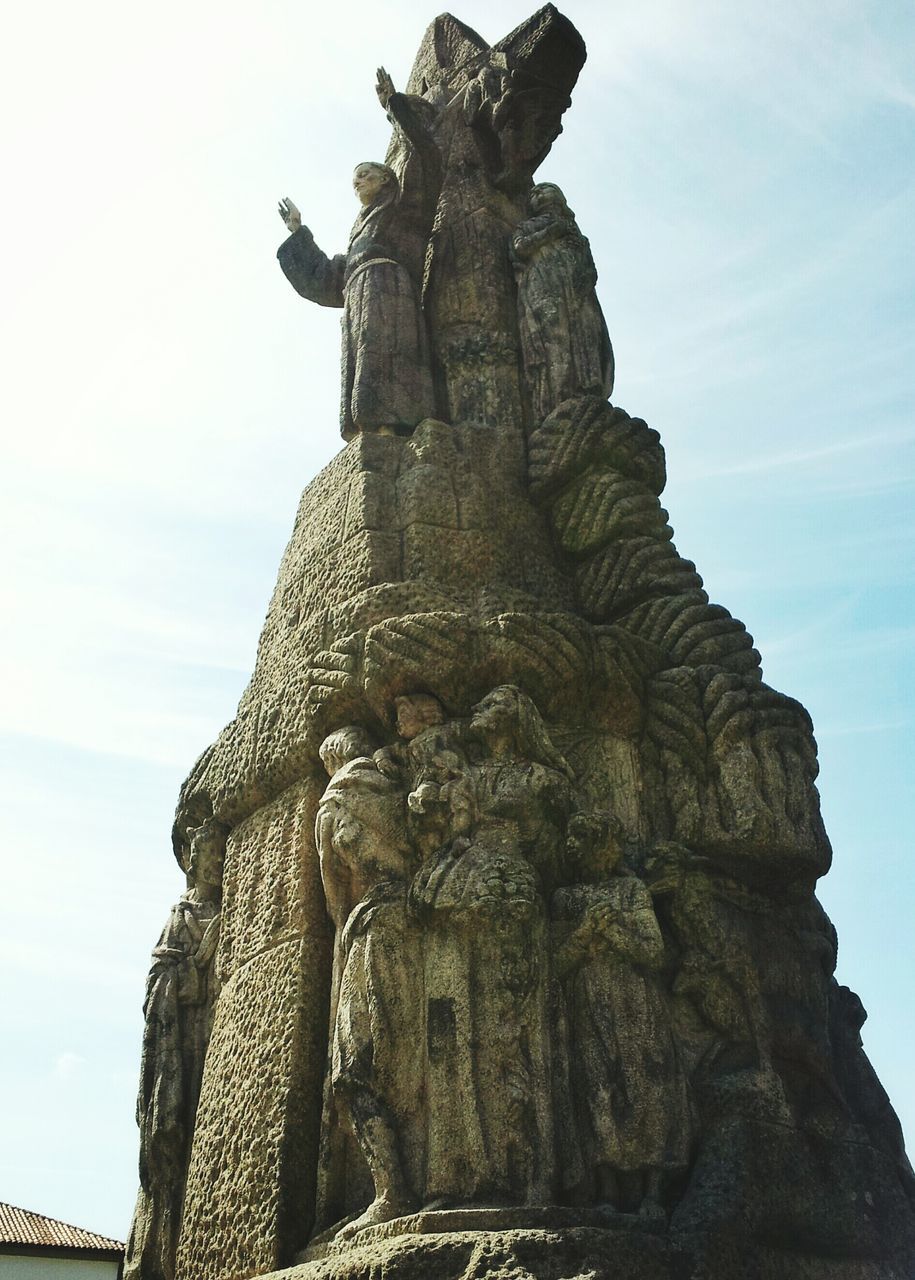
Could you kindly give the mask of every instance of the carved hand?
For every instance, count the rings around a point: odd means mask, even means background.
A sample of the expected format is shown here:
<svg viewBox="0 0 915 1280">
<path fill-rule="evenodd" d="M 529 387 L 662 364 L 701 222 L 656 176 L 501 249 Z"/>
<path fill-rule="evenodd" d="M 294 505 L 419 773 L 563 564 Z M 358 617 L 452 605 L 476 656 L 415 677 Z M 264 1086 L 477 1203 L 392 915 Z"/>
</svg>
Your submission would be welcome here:
<svg viewBox="0 0 915 1280">
<path fill-rule="evenodd" d="M 396 91 L 392 78 L 383 67 L 377 69 L 376 93 L 383 108 L 387 110 L 390 98 Z"/>
<path fill-rule="evenodd" d="M 606 934 L 610 932 L 619 919 L 619 912 L 607 902 L 599 902 L 589 908 L 586 919 L 588 924 L 595 933 Z"/>
<path fill-rule="evenodd" d="M 297 231 L 302 226 L 301 215 L 298 209 L 289 197 L 280 200 L 278 207 L 278 211 L 281 217 L 290 233 Z"/>
</svg>

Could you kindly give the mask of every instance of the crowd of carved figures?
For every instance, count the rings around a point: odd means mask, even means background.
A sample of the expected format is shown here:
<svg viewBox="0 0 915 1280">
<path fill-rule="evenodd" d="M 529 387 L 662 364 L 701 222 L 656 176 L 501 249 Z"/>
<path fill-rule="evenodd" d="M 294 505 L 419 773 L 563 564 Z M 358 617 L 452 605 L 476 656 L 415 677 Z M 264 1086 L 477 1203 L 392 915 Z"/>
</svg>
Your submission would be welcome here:
<svg viewBox="0 0 915 1280">
<path fill-rule="evenodd" d="M 600 1206 L 663 1221 L 682 1192 L 711 1109 L 761 1107 L 790 1124 L 798 1106 L 838 1132 L 860 1132 L 894 1161 L 910 1195 L 915 1187 L 895 1115 L 860 1045 L 863 1010 L 857 996 L 835 983 L 836 940 L 829 920 L 809 893 L 753 886 L 685 846 L 660 842 L 646 850 L 626 842 L 612 812 L 584 807 L 574 777 L 532 700 L 514 685 L 497 686 L 464 717 L 450 719 L 437 698 L 421 692 L 395 699 L 396 733 L 384 744 L 358 723 L 328 734 L 319 753 L 328 778 L 318 811 L 314 840 L 335 938 L 315 1233 L 347 1238 L 365 1227 L 424 1208 L 511 1204 Z M 147 996 L 141 1093 L 142 1183 L 126 1275 L 170 1277 L 193 1119 L 216 990 L 213 973 L 225 828 L 210 819 L 189 835 L 188 892 L 174 908 L 153 957 Z"/>
<path fill-rule="evenodd" d="M 514 686 L 499 686 L 460 719 L 449 719 L 435 697 L 419 694 L 397 698 L 397 740 L 378 746 L 361 726 L 349 725 L 329 735 L 320 753 L 330 776 L 315 828 L 328 907 L 336 928 L 329 1087 L 326 1096 L 317 1226 L 346 1234 L 422 1207 L 515 1203 L 599 1205 L 662 1218 L 683 1187 L 702 1110 L 739 1097 L 788 1117 L 800 1095 L 840 1127 L 852 1109 L 910 1177 L 900 1137 L 848 1022 L 849 993 L 834 983 L 835 937 L 826 916 L 809 895 L 781 899 L 737 881 L 683 846 L 625 847 L 612 814 L 582 808 L 571 771 L 531 699 Z"/>
</svg>

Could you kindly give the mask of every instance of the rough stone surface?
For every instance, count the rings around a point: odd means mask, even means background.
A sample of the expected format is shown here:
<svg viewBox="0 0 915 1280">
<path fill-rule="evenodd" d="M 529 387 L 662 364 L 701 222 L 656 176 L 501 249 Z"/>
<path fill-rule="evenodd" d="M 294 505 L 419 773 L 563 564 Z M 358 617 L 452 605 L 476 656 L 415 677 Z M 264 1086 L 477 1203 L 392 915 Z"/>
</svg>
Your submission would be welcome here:
<svg viewBox="0 0 915 1280">
<path fill-rule="evenodd" d="M 311 1224 L 304 1206 L 313 1201 L 327 1010 L 326 982 L 330 944 L 316 862 L 313 832 L 318 789 L 309 781 L 296 786 L 234 829 L 227 848 L 223 905 L 223 927 L 216 964 L 223 981 L 209 1047 L 187 1181 L 175 1276 L 193 1280 L 225 1274 L 251 1275 L 277 1264 L 303 1244 Z"/>
<path fill-rule="evenodd" d="M 801 704 L 764 684 L 760 655 L 744 625 L 708 598 L 695 565 L 679 554 L 664 506 L 665 456 L 657 431 L 609 402 L 613 358 L 588 245 L 559 189 L 531 179 L 557 136 L 586 52 L 577 31 L 549 4 L 495 46 L 447 14 L 429 26 L 404 94 L 380 71 L 376 91 L 393 127 L 386 164 L 360 164 L 354 182 L 362 207 L 346 253 L 327 259 L 287 198 L 282 269 L 305 298 L 344 309 L 342 426 L 348 445 L 305 490 L 263 629 L 255 671 L 234 719 L 197 761 L 181 791 L 172 839 L 189 884 L 153 956 L 140 1095 L 141 1189 L 126 1264 L 131 1280 L 242 1280 L 269 1272 L 306 1280 L 901 1280 L 915 1274 L 915 1181 L 897 1118 L 863 1050 L 861 1000 L 834 980 L 837 938 L 813 891 L 832 858 L 819 807 L 813 726 Z"/>
<path fill-rule="evenodd" d="M 137 1118 L 141 1138 L 140 1187 L 126 1251 L 125 1275 L 131 1280 L 162 1280 L 172 1276 L 193 1134 L 218 985 L 214 961 L 220 930 L 226 828 L 212 817 L 187 831 L 188 849 L 185 864 L 189 889 L 173 908 L 153 954 L 144 1003 L 144 1030 Z"/>
</svg>

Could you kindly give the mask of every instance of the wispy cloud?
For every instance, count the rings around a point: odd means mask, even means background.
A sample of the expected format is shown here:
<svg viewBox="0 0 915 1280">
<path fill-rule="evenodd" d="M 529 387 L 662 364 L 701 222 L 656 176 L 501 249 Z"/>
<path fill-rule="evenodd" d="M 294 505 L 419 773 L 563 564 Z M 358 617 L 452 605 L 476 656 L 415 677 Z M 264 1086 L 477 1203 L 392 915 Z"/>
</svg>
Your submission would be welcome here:
<svg viewBox="0 0 915 1280">
<path fill-rule="evenodd" d="M 690 468 L 692 473 L 710 477 L 737 475 L 754 475 L 784 468 L 806 467 L 822 461 L 862 450 L 871 450 L 882 445 L 888 446 L 915 441 L 915 424 L 908 429 L 878 432 L 870 431 L 864 434 L 813 447 L 797 447 L 771 454 L 758 455 L 720 465 L 713 462 L 693 462 Z"/>
<path fill-rule="evenodd" d="M 827 739 L 881 733 L 889 733 L 909 727 L 912 722 L 908 716 L 872 722 L 856 723 L 843 725 L 826 723 L 817 727 L 816 735 L 818 742 Z"/>
<path fill-rule="evenodd" d="M 83 1056 L 72 1051 L 65 1051 L 59 1055 L 54 1065 L 53 1075 L 58 1081 L 69 1082 L 81 1073 L 87 1064 L 87 1060 Z"/>
<path fill-rule="evenodd" d="M 764 655 L 772 656 L 789 654 L 794 658 L 815 658 L 820 665 L 847 664 L 850 660 L 869 659 L 885 656 L 909 654 L 915 641 L 915 626 L 886 627 L 869 630 L 836 627 L 836 623 L 851 613 L 851 601 L 844 601 L 843 605 L 811 623 L 784 636 L 760 640 L 759 646 Z"/>
<path fill-rule="evenodd" d="M 810 621 L 786 634 L 772 636 L 765 638 L 757 637 L 758 646 L 765 657 L 786 653 L 796 654 L 807 651 L 814 647 L 818 650 L 822 647 L 823 636 L 833 633 L 838 624 L 849 618 L 854 612 L 859 598 L 855 595 L 849 595 L 842 598 L 826 611 L 817 611 Z"/>
</svg>

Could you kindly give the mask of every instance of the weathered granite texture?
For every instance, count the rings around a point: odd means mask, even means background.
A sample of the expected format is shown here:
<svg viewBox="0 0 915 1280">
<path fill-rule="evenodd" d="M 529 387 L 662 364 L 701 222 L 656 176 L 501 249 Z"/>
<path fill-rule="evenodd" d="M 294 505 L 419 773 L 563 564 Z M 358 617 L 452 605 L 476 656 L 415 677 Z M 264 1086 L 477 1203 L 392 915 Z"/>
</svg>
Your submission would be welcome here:
<svg viewBox="0 0 915 1280">
<path fill-rule="evenodd" d="M 172 838 L 190 885 L 156 950 L 149 988 L 140 1106 L 142 1184 L 125 1273 L 135 1280 L 242 1280 L 267 1273 L 307 1280 L 898 1280 L 915 1274 L 915 1183 L 896 1116 L 863 1051 L 861 1001 L 835 981 L 836 935 L 813 892 L 831 857 L 816 790 L 816 747 L 805 709 L 763 682 L 761 660 L 744 625 L 710 602 L 694 565 L 679 555 L 661 498 L 667 476 L 659 434 L 609 401 L 614 364 L 589 247 L 558 187 L 531 181 L 557 135 L 585 54 L 578 32 L 550 5 L 494 47 L 447 14 L 429 27 L 404 94 L 380 71 L 376 90 L 394 131 L 386 163 L 359 165 L 354 183 L 362 208 L 346 253 L 327 259 L 286 199 L 281 267 L 305 298 L 344 309 L 343 450 L 305 490 L 262 633 L 255 672 L 234 719 L 200 758 L 182 788 Z"/>
<path fill-rule="evenodd" d="M 128 1242 L 125 1275 L 129 1279 L 170 1275 L 181 1222 L 184 1190 L 218 983 L 213 961 L 219 937 L 226 828 L 211 816 L 199 826 L 187 830 L 186 868 L 189 889 L 174 906 L 153 953 L 144 1006 L 144 1030 L 137 1118 L 141 1139 L 140 1188 Z"/>
</svg>

